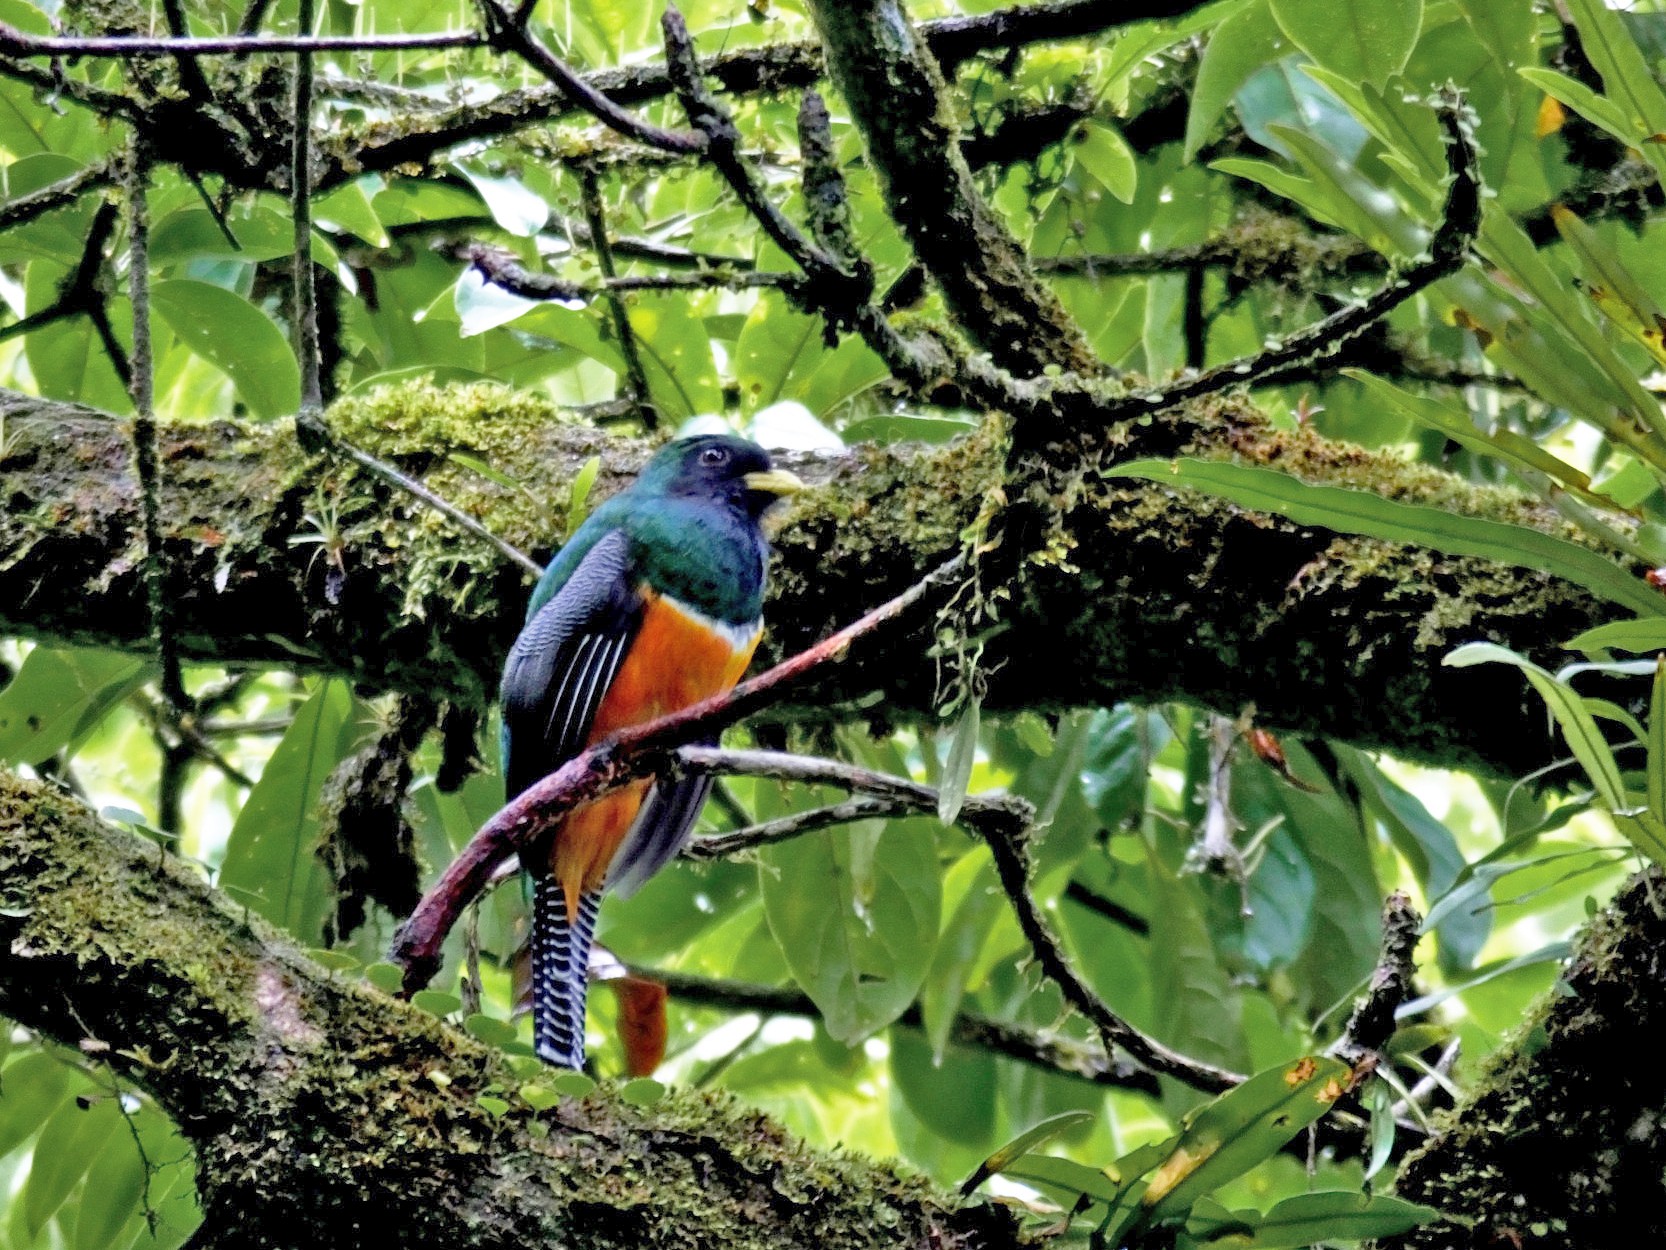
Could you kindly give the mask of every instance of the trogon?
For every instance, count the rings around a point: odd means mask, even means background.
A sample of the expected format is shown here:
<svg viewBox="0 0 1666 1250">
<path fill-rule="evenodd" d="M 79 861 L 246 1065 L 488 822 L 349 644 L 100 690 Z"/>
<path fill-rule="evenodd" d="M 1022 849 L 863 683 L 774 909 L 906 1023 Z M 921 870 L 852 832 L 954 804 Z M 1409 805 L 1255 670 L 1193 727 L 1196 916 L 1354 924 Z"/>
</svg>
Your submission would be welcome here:
<svg viewBox="0 0 1666 1250">
<path fill-rule="evenodd" d="M 508 657 L 501 686 L 504 768 L 509 800 L 588 747 L 620 730 L 729 690 L 744 672 L 760 636 L 768 549 L 760 521 L 772 502 L 803 487 L 794 474 L 775 468 L 762 447 L 731 435 L 701 435 L 669 443 L 651 458 L 633 484 L 598 506 L 560 550 L 533 592 L 526 621 Z M 602 893 L 632 891 L 679 852 L 710 790 L 708 775 L 636 781 L 568 814 L 545 842 L 521 856 L 532 879 L 531 990 L 535 1050 L 546 1062 L 571 1069 L 583 1068 L 588 961 Z"/>
</svg>

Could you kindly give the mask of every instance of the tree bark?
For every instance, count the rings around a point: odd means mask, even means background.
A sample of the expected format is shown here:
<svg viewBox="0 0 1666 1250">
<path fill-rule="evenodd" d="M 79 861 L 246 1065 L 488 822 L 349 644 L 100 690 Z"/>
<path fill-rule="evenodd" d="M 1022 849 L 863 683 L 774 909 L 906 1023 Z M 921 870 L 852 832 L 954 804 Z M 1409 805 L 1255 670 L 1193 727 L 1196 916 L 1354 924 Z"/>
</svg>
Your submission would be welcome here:
<svg viewBox="0 0 1666 1250">
<path fill-rule="evenodd" d="M 1044 710 L 1181 698 L 1233 714 L 1253 703 L 1264 726 L 1325 734 L 1437 763 L 1517 774 L 1561 754 L 1526 683 L 1500 666 L 1444 669 L 1442 655 L 1465 641 L 1488 638 L 1555 664 L 1561 641 L 1620 610 L 1542 572 L 1330 533 L 1189 492 L 1101 476 L 1098 466 L 1113 458 L 1190 452 L 1272 465 L 1317 483 L 1369 486 L 1404 500 L 1567 531 L 1524 498 L 1300 432 L 1274 431 L 1246 403 L 1217 400 L 1144 425 L 1106 432 L 1073 479 L 1034 501 L 1054 519 L 1043 553 L 995 553 L 976 592 L 997 621 L 984 653 L 989 708 Z M 179 639 L 188 658 L 218 663 L 298 665 L 348 675 L 364 689 L 418 692 L 481 708 L 493 698 L 500 661 L 522 618 L 526 576 L 511 561 L 350 465 L 301 453 L 290 425 L 216 422 L 162 428 L 162 495 Z M 135 649 L 149 648 L 138 499 L 125 424 L 87 410 L 0 392 L 8 439 L 0 453 L 0 633 Z M 764 660 L 793 652 L 905 587 L 956 549 L 988 498 L 1020 498 L 1039 490 L 1008 472 L 1003 434 L 995 423 L 946 448 L 865 449 L 792 461 L 816 485 L 787 512 L 777 538 Z M 408 387 L 332 409 L 333 429 L 413 473 L 523 549 L 547 556 L 565 523 L 570 482 L 589 456 L 601 457 L 595 500 L 626 481 L 647 451 L 642 442 L 609 437 L 502 387 Z M 783 715 L 899 720 L 929 716 L 938 688 L 934 609 L 923 609 L 834 669 Z M 456 456 L 485 461 L 519 486 L 488 479 Z"/>
<path fill-rule="evenodd" d="M 1593 923 L 1551 994 L 1523 1024 L 1513 1043 L 1497 1053 L 1462 1105 L 1448 1115 L 1440 1133 L 1403 1164 L 1396 1187 L 1400 1195 L 1435 1206 L 1454 1217 L 1385 1244 L 1384 1250 L 1479 1250 L 1485 1247 L 1613 1246 L 1660 1244 L 1666 1237 L 1666 1210 L 1661 1201 L 1666 1164 L 1666 1070 L 1659 1061 L 1658 1040 L 1666 1026 L 1666 919 L 1660 870 L 1652 868 L 1632 881 Z"/>
<path fill-rule="evenodd" d="M 198 871 L 128 833 L 103 825 L 86 807 L 48 787 L 0 772 L 0 1014 L 104 1059 L 153 1095 L 196 1147 L 206 1224 L 196 1247 L 321 1247 L 364 1243 L 369 1228 L 383 1244 L 524 1250 L 526 1246 L 776 1248 L 954 1247 L 971 1250 L 1018 1246 L 1016 1219 L 1000 1205 L 956 1205 L 925 1183 L 851 1156 L 814 1155 L 761 1116 L 720 1095 L 679 1090 L 646 1107 L 631 1106 L 608 1087 L 537 1113 L 502 1056 L 418 1009 L 311 963 L 280 933 L 204 883 Z M 509 1108 L 496 1115 L 477 1099 L 498 1096 Z"/>
</svg>

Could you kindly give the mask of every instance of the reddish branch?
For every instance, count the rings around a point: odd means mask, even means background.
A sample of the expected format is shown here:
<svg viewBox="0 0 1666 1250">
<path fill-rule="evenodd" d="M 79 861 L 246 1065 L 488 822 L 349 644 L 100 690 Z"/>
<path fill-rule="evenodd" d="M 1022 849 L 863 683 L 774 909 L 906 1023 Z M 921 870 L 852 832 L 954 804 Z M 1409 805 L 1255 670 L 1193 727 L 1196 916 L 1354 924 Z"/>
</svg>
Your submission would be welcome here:
<svg viewBox="0 0 1666 1250">
<path fill-rule="evenodd" d="M 897 596 L 837 632 L 723 695 L 628 729 L 582 753 L 517 797 L 482 826 L 396 934 L 390 958 L 405 969 L 405 992 L 412 993 L 426 985 L 440 968 L 440 948 L 465 907 L 485 890 L 495 868 L 552 827 L 566 812 L 630 781 L 667 767 L 672 750 L 699 737 L 714 734 L 775 701 L 787 688 L 827 663 L 840 659 L 852 643 L 899 616 L 960 569 L 964 559 L 958 555 Z"/>
</svg>

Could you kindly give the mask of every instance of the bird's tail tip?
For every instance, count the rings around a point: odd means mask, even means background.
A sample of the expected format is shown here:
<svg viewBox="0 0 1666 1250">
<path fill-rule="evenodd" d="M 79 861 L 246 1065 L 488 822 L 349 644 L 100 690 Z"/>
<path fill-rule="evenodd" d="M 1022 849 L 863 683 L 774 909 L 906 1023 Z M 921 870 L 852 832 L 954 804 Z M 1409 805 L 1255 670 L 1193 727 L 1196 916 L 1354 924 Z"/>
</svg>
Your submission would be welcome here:
<svg viewBox="0 0 1666 1250">
<path fill-rule="evenodd" d="M 585 1022 L 589 955 L 600 901 L 599 892 L 586 892 L 579 900 L 575 923 L 568 923 L 568 908 L 562 888 L 552 876 L 539 878 L 534 892 L 532 1006 L 534 1021 L 534 1049 L 539 1058 L 550 1065 L 571 1070 L 583 1070 L 585 1059 Z"/>
</svg>

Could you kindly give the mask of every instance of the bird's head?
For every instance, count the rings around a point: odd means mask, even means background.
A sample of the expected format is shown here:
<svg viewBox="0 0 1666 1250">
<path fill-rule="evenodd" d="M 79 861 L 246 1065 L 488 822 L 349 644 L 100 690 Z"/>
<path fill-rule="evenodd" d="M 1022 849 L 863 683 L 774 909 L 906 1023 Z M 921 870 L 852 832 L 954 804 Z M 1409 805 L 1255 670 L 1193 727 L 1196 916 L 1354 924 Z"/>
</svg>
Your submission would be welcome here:
<svg viewBox="0 0 1666 1250">
<path fill-rule="evenodd" d="M 638 489 L 665 496 L 717 501 L 730 504 L 756 519 L 782 497 L 804 489 L 804 483 L 793 473 L 774 467 L 768 453 L 759 445 L 733 435 L 711 434 L 683 438 L 666 445 L 648 462 L 638 480 Z"/>
</svg>

